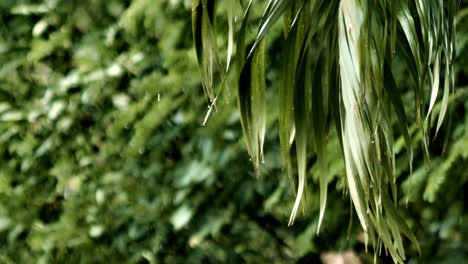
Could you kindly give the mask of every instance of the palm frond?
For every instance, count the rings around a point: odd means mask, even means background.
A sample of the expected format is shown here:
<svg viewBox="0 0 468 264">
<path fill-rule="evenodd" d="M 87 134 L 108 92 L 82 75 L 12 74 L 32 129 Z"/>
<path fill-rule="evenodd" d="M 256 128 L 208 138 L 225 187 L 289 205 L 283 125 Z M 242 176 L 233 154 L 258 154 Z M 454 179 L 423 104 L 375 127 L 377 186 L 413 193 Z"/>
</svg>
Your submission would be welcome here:
<svg viewBox="0 0 468 264">
<path fill-rule="evenodd" d="M 397 210 L 397 199 L 395 169 L 395 143 L 393 127 L 395 123 L 404 139 L 411 169 L 413 156 L 413 142 L 409 125 L 413 115 L 409 115 L 393 72 L 395 63 L 403 64 L 411 79 L 410 88 L 414 95 L 415 120 L 422 137 L 425 155 L 428 159 L 429 131 L 437 118 L 436 128 L 437 132 L 446 118 L 450 94 L 454 87 L 454 73 L 453 69 L 454 51 L 455 14 L 460 0 L 436 1 L 412 1 L 404 0 L 382 1 L 360 0 L 269 0 L 253 35 L 249 30 L 254 20 L 250 14 L 251 8 L 259 8 L 252 0 L 247 6 L 239 28 L 235 30 L 232 21 L 232 13 L 228 13 L 229 33 L 228 54 L 225 67 L 221 67 L 213 30 L 214 11 L 210 9 L 211 0 L 193 0 L 193 28 L 194 40 L 207 97 L 213 100 L 217 96 L 213 90 L 214 65 L 221 76 L 225 75 L 224 69 L 229 69 L 234 31 L 237 37 L 236 52 L 238 99 L 242 125 L 249 153 L 257 172 L 263 153 L 263 137 L 265 130 L 265 80 L 264 67 L 265 37 L 277 21 L 284 15 L 284 44 L 279 93 L 280 100 L 278 118 L 281 154 L 287 173 L 295 184 L 292 160 L 297 160 L 297 182 L 296 199 L 291 214 L 289 224 L 293 224 L 306 186 L 308 153 L 316 152 L 319 165 L 320 197 L 319 230 L 324 215 L 328 182 L 326 145 L 330 125 L 334 124 L 340 140 L 346 171 L 347 185 L 352 203 L 365 234 L 366 240 L 370 240 L 375 252 L 383 245 L 397 263 L 403 263 L 405 256 L 401 235 L 406 236 L 419 250 L 418 241 Z M 440 107 L 435 115 L 434 108 L 441 96 Z M 290 152 L 295 142 L 296 153 Z"/>
</svg>

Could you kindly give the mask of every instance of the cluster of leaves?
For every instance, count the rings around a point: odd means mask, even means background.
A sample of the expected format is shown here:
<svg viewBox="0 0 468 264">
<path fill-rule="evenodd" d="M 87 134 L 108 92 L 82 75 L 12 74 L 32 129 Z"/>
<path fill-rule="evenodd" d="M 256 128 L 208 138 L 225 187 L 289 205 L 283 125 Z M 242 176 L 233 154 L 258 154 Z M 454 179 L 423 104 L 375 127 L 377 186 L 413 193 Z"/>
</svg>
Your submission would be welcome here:
<svg viewBox="0 0 468 264">
<path fill-rule="evenodd" d="M 278 114 L 279 134 L 283 164 L 293 182 L 292 159 L 296 159 L 298 179 L 296 198 L 291 214 L 289 224 L 293 223 L 301 202 L 306 184 L 308 151 L 315 153 L 320 167 L 320 213 L 317 231 L 319 233 L 327 198 L 328 170 L 326 166 L 328 155 L 325 151 L 330 127 L 333 122 L 338 135 L 346 170 L 346 187 L 363 230 L 366 243 L 370 240 L 376 254 L 384 247 L 398 264 L 406 259 L 401 234 L 405 235 L 419 249 L 417 239 L 397 209 L 395 125 L 401 133 L 407 149 L 410 172 L 413 161 L 413 145 L 412 132 L 416 130 L 422 143 L 425 159 L 429 160 L 429 148 L 430 134 L 436 120 L 435 135 L 439 130 L 447 113 L 450 91 L 455 91 L 455 16 L 461 1 L 416 2 L 403 0 L 389 1 L 307 1 L 269 0 L 265 7 L 251 1 L 245 6 L 242 1 L 228 1 L 229 39 L 225 70 L 222 65 L 216 42 L 216 0 L 194 0 L 192 8 L 193 37 L 206 95 L 214 107 L 221 91 L 225 88 L 230 66 L 234 35 L 237 39 L 235 56 L 237 65 L 234 82 L 238 92 L 238 103 L 245 140 L 256 172 L 262 160 L 266 120 L 265 97 L 265 37 L 279 18 L 284 17 L 284 44 L 279 87 Z M 404 84 L 414 98 L 413 107 L 404 106 L 402 88 L 395 79 L 399 67 L 409 72 L 410 80 Z M 236 28 L 232 21 L 232 8 L 237 5 L 244 12 L 241 21 Z M 264 10 L 259 20 L 251 18 L 251 8 Z M 414 110 L 415 126 L 410 130 L 407 113 Z M 435 114 L 434 107 L 439 96 L 442 99 Z M 257 30 L 251 30 L 251 24 L 258 24 Z M 217 78 L 219 86 L 213 85 Z"/>
<path fill-rule="evenodd" d="M 342 201 L 342 193 L 330 192 L 320 237 L 316 235 L 319 219 L 319 188 L 312 184 L 304 192 L 309 201 L 303 206 L 308 217 L 297 217 L 294 227 L 286 227 L 293 202 L 288 178 L 283 177 L 279 150 L 276 146 L 277 132 L 269 128 L 275 123 L 274 117 L 266 115 L 264 163 L 256 180 L 243 140 L 240 120 L 227 89 L 203 127 L 207 104 L 202 94 L 196 55 L 191 38 L 192 25 L 189 17 L 192 1 L 112 0 L 1 0 L 0 8 L 0 263 L 213 263 L 318 262 L 321 252 L 353 249 L 366 262 L 373 257 L 366 254 L 360 228 L 354 224 L 347 234 L 346 220 L 356 218 Z M 415 152 L 415 172 L 408 179 L 407 158 L 400 151 L 405 142 L 399 137 L 396 150 L 397 186 L 402 196 L 401 204 L 408 202 L 408 207 L 400 207 L 421 245 L 421 259 L 415 249 L 408 247 L 407 258 L 423 263 L 460 262 L 467 244 L 460 231 L 467 214 L 463 205 L 461 185 L 467 185 L 466 98 L 456 94 L 450 100 L 456 108 L 452 131 L 441 129 L 456 144 L 448 144 L 447 153 L 452 159 L 433 158 L 433 167 L 424 167 L 423 158 Z M 344 165 L 340 159 L 339 139 L 332 133 L 326 147 L 329 188 L 343 190 L 346 182 Z M 266 113 L 277 112 L 273 91 L 277 88 L 279 67 L 268 67 L 266 73 Z M 264 48 L 266 65 L 279 65 L 282 59 L 278 50 L 281 28 L 272 28 L 275 33 Z M 314 154 L 308 153 L 306 178 L 317 181 L 320 170 Z M 468 70 L 462 57 L 458 57 L 455 70 L 466 80 Z M 467 49 L 466 34 L 460 34 L 457 55 Z M 229 28 L 229 20 L 222 19 L 226 9 L 218 8 L 218 23 Z M 260 17 L 259 9 L 251 8 L 251 17 Z M 430 153 L 439 153 L 438 144 L 431 144 Z M 219 37 L 218 41 L 228 47 L 229 38 Z M 417 141 L 418 131 L 410 126 L 411 134 Z M 220 53 L 227 54 L 228 49 L 220 48 Z M 397 74 L 398 82 L 405 74 Z M 419 190 L 427 196 L 416 195 Z M 462 31 L 468 27 L 457 26 Z M 468 23 L 466 18 L 459 23 Z"/>
</svg>

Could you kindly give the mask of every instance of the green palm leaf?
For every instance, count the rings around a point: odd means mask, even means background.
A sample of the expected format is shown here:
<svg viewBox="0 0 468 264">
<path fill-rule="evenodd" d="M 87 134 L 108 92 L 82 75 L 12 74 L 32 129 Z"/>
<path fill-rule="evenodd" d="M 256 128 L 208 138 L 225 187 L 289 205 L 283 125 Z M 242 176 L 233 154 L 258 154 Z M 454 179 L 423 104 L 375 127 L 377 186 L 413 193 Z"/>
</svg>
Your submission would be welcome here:
<svg viewBox="0 0 468 264">
<path fill-rule="evenodd" d="M 284 33 L 283 62 L 280 68 L 279 105 L 278 119 L 282 161 L 291 180 L 295 186 L 292 159 L 297 161 L 297 190 L 289 224 L 293 223 L 303 196 L 307 178 L 307 160 L 309 153 L 315 152 L 319 158 L 320 206 L 318 231 L 324 217 L 328 181 L 326 148 L 329 128 L 334 123 L 340 141 L 346 170 L 347 187 L 353 205 L 365 234 L 376 252 L 383 244 L 396 262 L 403 263 L 405 256 L 401 233 L 419 248 L 415 237 L 398 211 L 396 205 L 394 124 L 398 127 L 404 139 L 411 169 L 413 156 L 413 144 L 409 127 L 410 117 L 403 102 L 401 88 L 393 75 L 395 63 L 403 64 L 411 79 L 409 88 L 413 91 L 416 112 L 414 117 L 422 137 L 425 155 L 428 159 L 429 132 L 436 118 L 436 132 L 441 128 L 448 111 L 449 97 L 454 88 L 454 50 L 455 14 L 460 0 L 436 1 L 413 1 L 403 0 L 383 1 L 361 0 L 270 0 L 264 8 L 263 15 L 257 19 L 251 15 L 251 9 L 258 8 L 257 3 L 249 1 L 238 29 L 233 24 L 232 13 L 228 13 L 228 51 L 225 67 L 221 67 L 221 61 L 217 51 L 213 24 L 214 16 L 209 0 L 194 0 L 192 13 L 194 41 L 204 85 L 205 93 L 210 100 L 216 100 L 217 94 L 213 88 L 213 75 L 218 74 L 223 83 L 230 64 L 233 47 L 232 36 L 237 35 L 235 62 L 237 67 L 238 102 L 247 148 L 257 173 L 261 164 L 265 126 L 265 76 L 264 71 L 265 37 L 279 19 L 284 16 Z M 256 32 L 251 32 L 252 22 L 259 18 Z M 441 96 L 440 108 L 434 112 L 435 105 Z M 297 153 L 290 152 L 294 143 Z"/>
</svg>

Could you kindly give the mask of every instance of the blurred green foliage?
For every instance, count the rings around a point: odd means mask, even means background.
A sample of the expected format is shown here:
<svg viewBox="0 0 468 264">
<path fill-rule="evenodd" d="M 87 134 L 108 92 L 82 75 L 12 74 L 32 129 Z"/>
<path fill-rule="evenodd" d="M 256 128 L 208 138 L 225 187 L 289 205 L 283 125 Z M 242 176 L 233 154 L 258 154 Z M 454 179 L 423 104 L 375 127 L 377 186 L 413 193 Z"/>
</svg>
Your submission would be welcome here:
<svg viewBox="0 0 468 264">
<path fill-rule="evenodd" d="M 337 139 L 332 139 L 327 152 L 331 157 L 329 167 L 331 171 L 330 196 L 320 237 L 315 234 L 318 217 L 318 187 L 315 180 L 315 157 L 311 157 L 305 214 L 298 217 L 294 226 L 286 227 L 293 200 L 289 180 L 282 171 L 275 128 L 268 132 L 266 140 L 266 159 L 260 178 L 256 179 L 244 145 L 238 115 L 228 91 L 205 127 L 201 126 L 207 109 L 192 45 L 190 15 L 191 1 L 55 0 L 34 1 L 1 0 L 0 9 L 0 263 L 262 263 L 319 262 L 320 253 L 353 249 L 365 263 L 372 262 L 372 254 L 366 254 L 356 218 L 348 233 L 348 222 L 350 218 L 349 198 L 342 189 L 344 173 Z M 466 94 L 468 81 L 468 15 L 467 0 L 459 12 L 457 44 L 457 91 L 452 97 L 453 116 L 451 130 L 443 129 L 431 146 L 432 160 L 425 165 L 422 155 L 416 156 L 413 172 L 410 176 L 405 155 L 397 153 L 398 182 L 402 199 L 400 207 L 417 236 L 422 248 L 421 257 L 413 247 L 408 250 L 409 263 L 462 263 L 466 258 L 468 241 L 466 235 L 467 212 L 463 198 L 468 179 L 468 103 Z M 269 86 L 275 89 L 278 40 L 272 38 L 268 48 L 272 67 L 267 76 Z M 445 137 L 449 140 L 446 153 L 440 156 Z M 269 106 L 270 111 L 276 110 L 273 98 Z"/>
</svg>

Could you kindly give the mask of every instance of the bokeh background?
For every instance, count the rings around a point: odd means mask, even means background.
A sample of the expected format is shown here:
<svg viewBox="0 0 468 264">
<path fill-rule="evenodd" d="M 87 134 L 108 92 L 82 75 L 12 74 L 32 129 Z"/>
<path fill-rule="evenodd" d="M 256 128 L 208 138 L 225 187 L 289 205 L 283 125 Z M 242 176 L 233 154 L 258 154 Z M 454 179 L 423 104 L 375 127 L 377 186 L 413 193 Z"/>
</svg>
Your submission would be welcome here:
<svg viewBox="0 0 468 264">
<path fill-rule="evenodd" d="M 350 201 L 343 187 L 344 171 L 337 139 L 332 134 L 327 151 L 331 178 L 327 208 L 320 236 L 316 234 L 318 215 L 318 188 L 315 177 L 314 155 L 309 160 L 307 199 L 303 212 L 292 227 L 286 226 L 294 199 L 289 180 L 282 169 L 275 119 L 269 119 L 265 150 L 266 158 L 260 177 L 256 178 L 244 144 L 233 91 L 226 90 L 206 126 L 201 126 L 207 109 L 192 43 L 189 0 L 42 0 L 0 0 L 0 263 L 344 263 L 373 263 L 372 248 L 366 253 L 359 224 L 350 207 Z M 426 164 L 417 143 L 413 172 L 410 176 L 401 138 L 397 141 L 397 170 L 401 212 L 421 243 L 421 255 L 406 241 L 408 263 L 466 263 L 468 250 L 467 227 L 468 215 L 464 200 L 468 177 L 468 1 L 463 0 L 457 22 L 456 92 L 450 97 L 453 114 L 451 126 L 446 125 L 432 143 L 430 150 L 432 159 Z M 269 111 L 275 112 L 281 44 L 279 28 L 268 38 L 267 85 Z M 219 8 L 219 31 L 226 31 L 223 9 Z M 407 76 L 403 70 L 397 78 L 403 90 Z M 390 259 L 382 252 L 378 262 L 390 263 Z M 219 36 L 220 47 L 226 47 L 226 37 Z M 448 140 L 447 150 L 442 154 L 444 140 Z"/>
</svg>

